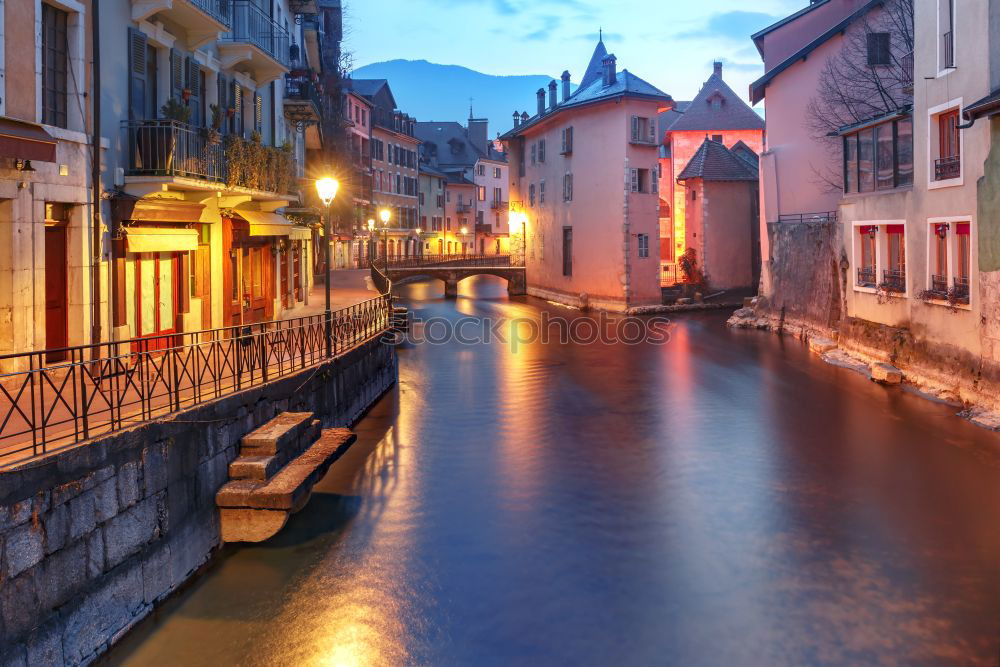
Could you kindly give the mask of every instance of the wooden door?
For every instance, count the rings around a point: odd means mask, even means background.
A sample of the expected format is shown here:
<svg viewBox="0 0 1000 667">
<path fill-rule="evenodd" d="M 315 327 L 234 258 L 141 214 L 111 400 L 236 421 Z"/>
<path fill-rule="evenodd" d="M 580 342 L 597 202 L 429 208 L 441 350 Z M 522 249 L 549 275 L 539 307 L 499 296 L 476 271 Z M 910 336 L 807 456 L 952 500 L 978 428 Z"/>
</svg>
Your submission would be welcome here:
<svg viewBox="0 0 1000 667">
<path fill-rule="evenodd" d="M 65 348 L 68 344 L 67 274 L 66 234 L 67 230 L 65 225 L 45 226 L 45 332 L 46 336 L 45 347 L 49 349 Z M 46 361 L 52 362 L 65 360 L 66 351 L 46 353 Z"/>
<path fill-rule="evenodd" d="M 143 350 L 155 350 L 170 347 L 173 343 L 173 338 L 168 335 L 178 331 L 180 314 L 178 309 L 180 289 L 179 253 L 160 252 L 156 253 L 141 253 L 136 256 L 135 282 L 135 305 L 137 338 L 156 338 Z"/>
<path fill-rule="evenodd" d="M 268 247 L 260 244 L 243 249 L 244 318 L 243 323 L 262 322 L 271 319 L 273 315 L 274 286 L 273 281 L 273 258 Z"/>
<path fill-rule="evenodd" d="M 195 296 L 201 300 L 201 311 L 202 315 L 201 324 L 202 329 L 212 329 L 212 291 L 210 246 L 206 244 L 200 244 L 194 254 L 194 288 Z"/>
<path fill-rule="evenodd" d="M 277 268 L 280 273 L 280 286 L 282 307 L 286 309 L 290 307 L 289 300 L 289 276 L 290 262 L 289 260 L 290 250 L 286 247 L 280 251 L 276 265 Z"/>
<path fill-rule="evenodd" d="M 293 278 L 294 297 L 297 302 L 303 299 L 301 279 L 301 269 L 302 241 L 294 241 L 292 250 L 293 254 L 293 262 L 292 266 Z"/>
</svg>

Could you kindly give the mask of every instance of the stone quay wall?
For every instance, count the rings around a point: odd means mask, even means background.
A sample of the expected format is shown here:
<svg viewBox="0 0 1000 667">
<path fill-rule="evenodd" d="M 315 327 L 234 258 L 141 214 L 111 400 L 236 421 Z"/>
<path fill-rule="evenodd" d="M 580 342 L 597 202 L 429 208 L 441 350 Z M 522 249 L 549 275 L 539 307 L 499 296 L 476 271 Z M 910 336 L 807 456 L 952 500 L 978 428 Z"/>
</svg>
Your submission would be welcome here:
<svg viewBox="0 0 1000 667">
<path fill-rule="evenodd" d="M 228 464 L 236 457 L 240 438 L 282 411 L 314 411 L 327 427 L 352 425 L 397 381 L 396 349 L 375 340 L 317 367 L 150 422 L 128 428 L 0 474 L 0 665 L 77 665 L 92 662 L 163 600 L 197 572 L 221 544 L 215 491 L 228 480 Z"/>
</svg>

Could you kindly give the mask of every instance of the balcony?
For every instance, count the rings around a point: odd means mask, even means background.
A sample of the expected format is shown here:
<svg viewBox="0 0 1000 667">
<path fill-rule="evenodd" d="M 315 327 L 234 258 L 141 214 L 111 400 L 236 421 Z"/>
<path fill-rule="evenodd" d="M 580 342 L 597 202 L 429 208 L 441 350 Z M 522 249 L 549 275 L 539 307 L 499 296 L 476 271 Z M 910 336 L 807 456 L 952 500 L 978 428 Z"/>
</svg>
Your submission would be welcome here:
<svg viewBox="0 0 1000 667">
<path fill-rule="evenodd" d="M 961 174 L 961 156 L 953 156 L 935 160 L 935 181 L 941 181 L 960 178 Z"/>
<path fill-rule="evenodd" d="M 168 183 L 178 190 L 235 190 L 250 191 L 256 199 L 281 199 L 296 190 L 295 161 L 290 151 L 233 136 L 222 136 L 215 132 L 177 121 L 157 119 L 122 122 L 126 154 L 125 172 L 127 189 L 134 194 L 162 190 Z"/>
<path fill-rule="evenodd" d="M 318 4 L 317 0 L 290 0 L 289 5 L 290 11 L 295 14 L 306 15 L 313 15 L 318 14 Z"/>
<path fill-rule="evenodd" d="M 901 75 L 901 85 L 904 90 L 912 94 L 914 81 L 914 54 L 911 52 L 902 57 L 900 61 Z"/>
<path fill-rule="evenodd" d="M 155 14 L 159 14 L 185 29 L 191 49 L 197 49 L 218 39 L 220 33 L 228 31 L 231 27 L 231 0 L 133 0 L 131 6 L 131 17 L 134 22 L 146 21 Z"/>
<path fill-rule="evenodd" d="M 942 46 L 942 62 L 945 69 L 955 68 L 955 60 L 954 37 L 952 30 L 944 33 L 942 37 L 943 41 Z"/>
<path fill-rule="evenodd" d="M 492 201 L 489 207 L 493 210 L 508 210 L 508 202 L 504 201 Z"/>
<path fill-rule="evenodd" d="M 475 232 L 478 234 L 483 234 L 492 235 L 492 224 L 477 223 L 475 226 Z"/>
<path fill-rule="evenodd" d="M 867 287 L 874 288 L 876 285 L 876 269 L 872 266 L 868 266 L 864 267 L 859 267 L 857 271 L 857 285 L 861 287 Z"/>
<path fill-rule="evenodd" d="M 906 287 L 905 270 L 896 270 L 888 269 L 883 271 L 883 281 L 880 286 L 888 292 L 899 293 L 905 293 Z"/>
<path fill-rule="evenodd" d="M 232 28 L 219 41 L 219 53 L 223 69 L 231 69 L 239 65 L 248 68 L 259 86 L 273 81 L 289 70 L 290 62 L 289 36 L 283 27 L 274 22 L 259 8 L 248 0 L 232 0 Z"/>
<path fill-rule="evenodd" d="M 312 72 L 307 70 L 294 74 L 285 74 L 284 112 L 285 117 L 295 124 L 311 123 L 320 121 L 323 108 L 323 102 L 318 83 L 313 81 Z"/>
<path fill-rule="evenodd" d="M 954 277 L 953 281 L 954 285 L 953 289 L 954 299 L 957 303 L 969 304 L 970 291 L 969 286 L 969 277 Z"/>
<path fill-rule="evenodd" d="M 931 286 L 928 291 L 933 298 L 942 299 L 948 299 L 948 281 L 947 276 L 935 275 L 931 275 Z"/>
<path fill-rule="evenodd" d="M 790 214 L 779 214 L 778 223 L 834 223 L 838 220 L 836 210 L 829 212 L 808 213 Z"/>
<path fill-rule="evenodd" d="M 458 203 L 456 206 L 456 212 L 460 214 L 470 212 L 474 209 L 473 204 L 469 203 Z"/>
</svg>

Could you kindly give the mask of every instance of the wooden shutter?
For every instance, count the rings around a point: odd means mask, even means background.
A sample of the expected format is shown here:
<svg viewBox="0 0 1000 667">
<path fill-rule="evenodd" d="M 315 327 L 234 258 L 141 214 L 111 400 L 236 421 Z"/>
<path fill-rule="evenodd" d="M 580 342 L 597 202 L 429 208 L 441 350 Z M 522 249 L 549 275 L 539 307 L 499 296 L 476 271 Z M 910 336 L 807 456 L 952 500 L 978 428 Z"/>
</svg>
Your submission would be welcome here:
<svg viewBox="0 0 1000 667">
<path fill-rule="evenodd" d="M 253 100 L 254 108 L 254 129 L 258 132 L 262 132 L 263 122 L 263 107 L 262 98 L 259 93 L 255 92 Z"/>
<path fill-rule="evenodd" d="M 133 28 L 128 29 L 129 50 L 128 54 L 129 60 L 129 116 L 131 120 L 142 120 L 146 114 L 146 88 L 148 63 L 147 62 L 147 38 L 143 33 Z"/>
<path fill-rule="evenodd" d="M 632 192 L 638 192 L 638 169 L 634 168 L 629 168 L 630 190 Z"/>
<path fill-rule="evenodd" d="M 545 162 L 545 139 L 540 139 L 538 146 L 539 146 L 538 151 L 538 160 L 541 164 Z"/>
<path fill-rule="evenodd" d="M 185 83 L 184 67 L 185 69 L 184 59 L 181 53 L 176 49 L 171 49 L 170 59 L 171 61 L 171 75 L 170 79 L 171 85 L 171 96 L 180 97 Z"/>
<path fill-rule="evenodd" d="M 192 108 L 191 124 L 199 127 L 204 125 L 203 113 L 201 97 L 202 85 L 202 72 L 198 63 L 190 57 L 185 58 L 186 66 L 186 82 L 185 87 L 191 91 L 191 97 L 187 105 Z"/>
<path fill-rule="evenodd" d="M 637 116 L 631 116 L 631 141 L 635 142 L 640 140 L 639 133 L 639 121 Z"/>
<path fill-rule="evenodd" d="M 239 82 L 233 80 L 232 87 L 232 108 L 235 110 L 233 118 L 233 129 L 236 134 L 243 135 L 243 119 L 242 96 L 242 88 Z"/>
<path fill-rule="evenodd" d="M 653 144 L 657 143 L 656 117 L 655 116 L 648 119 L 649 129 L 649 139 Z"/>
<path fill-rule="evenodd" d="M 658 181 L 659 179 L 658 166 L 654 166 L 654 168 L 650 170 L 650 176 L 651 192 L 658 195 Z"/>
</svg>

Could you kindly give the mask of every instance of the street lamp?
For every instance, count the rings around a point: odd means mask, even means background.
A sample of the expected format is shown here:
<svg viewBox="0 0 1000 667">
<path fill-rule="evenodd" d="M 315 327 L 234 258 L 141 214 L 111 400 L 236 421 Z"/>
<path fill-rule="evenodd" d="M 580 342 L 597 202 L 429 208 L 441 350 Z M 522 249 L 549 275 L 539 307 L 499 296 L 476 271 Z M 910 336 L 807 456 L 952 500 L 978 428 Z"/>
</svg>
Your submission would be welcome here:
<svg viewBox="0 0 1000 667">
<path fill-rule="evenodd" d="M 466 255 L 466 236 L 468 232 L 467 227 L 463 227 L 459 230 L 462 235 L 462 255 Z"/>
<path fill-rule="evenodd" d="M 369 238 L 368 253 L 369 265 L 371 266 L 374 260 L 373 255 L 373 250 L 375 247 L 374 242 L 371 237 L 374 235 L 375 229 L 376 224 L 374 219 L 370 218 L 367 221 L 367 226 L 369 233 Z"/>
<path fill-rule="evenodd" d="M 327 214 L 325 220 L 324 258 L 326 266 L 325 289 L 325 324 L 326 350 L 328 358 L 332 356 L 332 323 L 331 300 L 331 265 L 330 246 L 332 235 L 332 205 L 338 191 L 339 185 L 338 180 L 328 177 L 316 180 L 316 185 L 318 196 L 327 208 Z"/>
<path fill-rule="evenodd" d="M 380 220 L 383 224 L 382 229 L 386 228 L 390 220 L 391 214 L 389 208 L 382 208 L 379 213 Z M 384 254 L 384 266 L 387 270 L 388 256 L 388 249 L 386 246 Z M 381 228 L 378 238 L 378 243 L 381 243 Z"/>
</svg>

